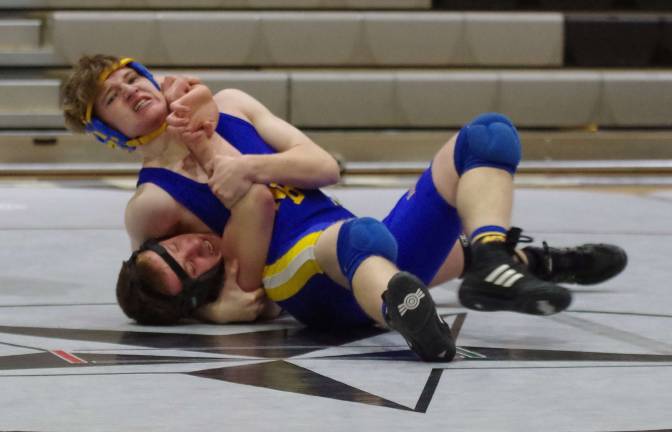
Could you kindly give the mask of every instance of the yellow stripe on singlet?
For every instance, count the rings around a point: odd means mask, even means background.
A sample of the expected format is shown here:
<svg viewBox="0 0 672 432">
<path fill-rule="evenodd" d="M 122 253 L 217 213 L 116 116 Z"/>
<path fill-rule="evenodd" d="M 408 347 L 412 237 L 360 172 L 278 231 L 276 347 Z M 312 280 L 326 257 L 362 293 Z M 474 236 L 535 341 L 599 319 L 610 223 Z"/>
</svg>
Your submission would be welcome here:
<svg viewBox="0 0 672 432">
<path fill-rule="evenodd" d="M 272 264 L 265 266 L 263 274 L 263 283 L 267 296 L 274 301 L 282 301 L 291 297 L 300 291 L 310 278 L 315 275 L 323 272 L 315 260 L 314 249 L 316 243 L 323 231 L 317 231 L 305 236 L 291 248 L 281 257 Z"/>
</svg>

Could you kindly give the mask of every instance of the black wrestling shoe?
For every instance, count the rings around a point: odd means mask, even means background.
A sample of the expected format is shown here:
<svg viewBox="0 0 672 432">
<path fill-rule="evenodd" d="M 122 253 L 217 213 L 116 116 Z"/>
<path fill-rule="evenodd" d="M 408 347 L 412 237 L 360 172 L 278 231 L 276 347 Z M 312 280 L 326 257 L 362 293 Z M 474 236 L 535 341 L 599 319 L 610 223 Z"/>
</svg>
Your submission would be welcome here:
<svg viewBox="0 0 672 432">
<path fill-rule="evenodd" d="M 617 246 L 608 244 L 585 244 L 577 247 L 567 248 L 557 248 L 549 247 L 545 241 L 542 247 L 529 246 L 522 249 L 528 259 L 530 272 L 542 280 L 558 283 L 572 283 L 586 285 L 601 283 L 619 274 L 627 266 L 627 254 L 623 249 Z"/>
<path fill-rule="evenodd" d="M 477 243 L 471 246 L 472 256 L 470 268 L 465 272 L 463 281 L 459 289 L 458 294 L 461 304 L 467 308 L 483 311 L 512 311 L 529 314 L 540 315 L 551 315 L 564 310 L 570 305 L 572 296 L 569 290 L 561 286 L 537 278 L 523 265 L 513 259 L 513 250 L 520 234 L 520 229 L 511 229 L 507 235 L 507 242 Z"/>
<path fill-rule="evenodd" d="M 389 281 L 387 290 L 382 294 L 387 310 L 385 320 L 389 327 L 399 332 L 405 339 L 410 349 L 418 355 L 422 360 L 430 362 L 447 362 L 452 360 L 456 352 L 455 344 L 449 326 L 438 314 L 435 304 L 423 282 L 413 275 L 406 272 L 399 272 Z"/>
</svg>

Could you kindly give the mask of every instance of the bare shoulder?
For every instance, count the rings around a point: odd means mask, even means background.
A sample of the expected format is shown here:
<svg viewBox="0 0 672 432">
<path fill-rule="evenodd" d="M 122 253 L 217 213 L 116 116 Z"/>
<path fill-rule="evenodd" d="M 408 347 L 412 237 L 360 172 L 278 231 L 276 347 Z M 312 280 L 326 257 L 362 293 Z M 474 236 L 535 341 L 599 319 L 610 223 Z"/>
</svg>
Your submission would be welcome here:
<svg viewBox="0 0 672 432">
<path fill-rule="evenodd" d="M 264 105 L 252 96 L 239 89 L 231 88 L 227 88 L 216 93 L 214 99 L 220 111 L 235 114 L 242 115 L 249 118 L 255 116 L 261 111 L 267 111 Z"/>
<path fill-rule="evenodd" d="M 127 204 L 125 212 L 125 222 L 126 228 L 131 239 L 134 244 L 139 243 L 148 238 L 154 238 L 161 237 L 169 233 L 179 220 L 179 208 L 176 202 L 164 191 L 158 187 L 152 184 L 143 184 L 136 192 Z"/>
<path fill-rule="evenodd" d="M 233 88 L 227 88 L 217 92 L 214 97 L 217 102 L 228 103 L 237 103 L 244 102 L 249 99 L 253 99 L 250 95 L 239 89 Z"/>
</svg>

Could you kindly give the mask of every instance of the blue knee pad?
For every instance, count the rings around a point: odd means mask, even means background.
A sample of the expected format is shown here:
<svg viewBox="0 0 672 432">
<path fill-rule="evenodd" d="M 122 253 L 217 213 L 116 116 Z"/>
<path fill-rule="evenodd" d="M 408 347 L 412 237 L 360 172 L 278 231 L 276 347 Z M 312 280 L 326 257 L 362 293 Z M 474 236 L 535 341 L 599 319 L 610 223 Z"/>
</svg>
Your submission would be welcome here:
<svg viewBox="0 0 672 432">
<path fill-rule="evenodd" d="M 459 175 L 471 169 L 478 167 L 492 167 L 505 170 L 513 175 L 521 159 L 521 146 L 517 131 L 512 123 L 506 116 L 496 113 L 486 113 L 478 116 L 460 130 L 456 143 L 454 153 L 454 161 L 456 169 Z"/>
<path fill-rule="evenodd" d="M 381 256 L 393 262 L 396 262 L 398 249 L 396 240 L 385 225 L 375 219 L 369 217 L 350 219 L 340 227 L 337 242 L 337 254 L 340 267 L 343 273 L 351 284 L 355 272 L 361 263 L 367 258 L 371 256 Z"/>
</svg>

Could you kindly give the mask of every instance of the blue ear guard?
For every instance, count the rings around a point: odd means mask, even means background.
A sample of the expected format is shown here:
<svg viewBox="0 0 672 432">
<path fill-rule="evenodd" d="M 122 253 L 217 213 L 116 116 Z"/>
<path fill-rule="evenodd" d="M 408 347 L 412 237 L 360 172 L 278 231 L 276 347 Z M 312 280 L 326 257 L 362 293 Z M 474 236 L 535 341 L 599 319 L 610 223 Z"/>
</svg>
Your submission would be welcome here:
<svg viewBox="0 0 672 432">
<path fill-rule="evenodd" d="M 134 151 L 137 146 L 147 143 L 158 136 L 165 131 L 167 125 L 165 123 L 158 129 L 146 135 L 132 139 L 120 132 L 112 128 L 97 117 L 92 115 L 93 109 L 93 99 L 87 106 L 87 110 L 83 122 L 87 132 L 93 134 L 98 141 L 113 148 L 118 147 L 124 148 L 130 152 Z M 133 69 L 140 75 L 148 79 L 156 88 L 160 90 L 160 86 L 146 67 L 130 58 L 124 58 L 114 65 L 102 72 L 98 80 L 101 85 L 114 71 L 127 66 Z"/>
</svg>

